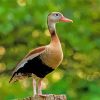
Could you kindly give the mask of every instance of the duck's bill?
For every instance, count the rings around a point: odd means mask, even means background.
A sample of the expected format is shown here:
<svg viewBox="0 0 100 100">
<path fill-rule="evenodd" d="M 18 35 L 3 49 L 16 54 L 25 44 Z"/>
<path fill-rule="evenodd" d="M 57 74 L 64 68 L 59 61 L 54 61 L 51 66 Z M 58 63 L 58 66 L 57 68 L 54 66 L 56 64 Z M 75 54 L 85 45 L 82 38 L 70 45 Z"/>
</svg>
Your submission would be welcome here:
<svg viewBox="0 0 100 100">
<path fill-rule="evenodd" d="M 62 16 L 60 20 L 62 22 L 72 22 L 73 24 L 73 20 L 67 18 L 63 16 Z"/>
</svg>

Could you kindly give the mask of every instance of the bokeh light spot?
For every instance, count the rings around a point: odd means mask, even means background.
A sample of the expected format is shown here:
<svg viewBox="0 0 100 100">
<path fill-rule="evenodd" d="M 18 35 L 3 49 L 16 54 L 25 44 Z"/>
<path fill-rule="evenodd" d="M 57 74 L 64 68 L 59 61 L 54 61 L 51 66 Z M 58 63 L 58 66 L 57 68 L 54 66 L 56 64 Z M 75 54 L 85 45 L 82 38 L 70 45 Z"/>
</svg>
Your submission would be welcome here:
<svg viewBox="0 0 100 100">
<path fill-rule="evenodd" d="M 78 70 L 76 74 L 78 74 L 76 75 L 82 79 L 84 79 L 86 76 L 84 72 L 80 70 Z"/>
<path fill-rule="evenodd" d="M 48 85 L 48 83 L 49 83 L 47 78 L 45 78 L 42 83 L 42 89 L 46 89 Z"/>
<path fill-rule="evenodd" d="M 53 73 L 52 76 L 52 80 L 55 82 L 60 80 L 63 76 L 63 72 L 61 71 L 57 71 Z"/>
<path fill-rule="evenodd" d="M 26 6 L 26 1 L 28 0 L 17 0 L 18 5 L 21 6 Z"/>
<path fill-rule="evenodd" d="M 6 67 L 5 63 L 0 63 L 0 72 L 4 71 L 5 69 L 6 71 Z"/>
<path fill-rule="evenodd" d="M 3 46 L 0 46 L 0 54 L 1 56 L 5 54 L 6 50 Z"/>
<path fill-rule="evenodd" d="M 40 33 L 38 30 L 36 30 L 32 32 L 32 37 L 35 38 L 39 37 Z"/>
<path fill-rule="evenodd" d="M 46 31 L 44 32 L 46 36 L 50 37 L 50 34 L 48 30 L 44 30 Z"/>
<path fill-rule="evenodd" d="M 21 86 L 24 90 L 24 88 L 28 88 L 29 86 L 29 82 L 25 79 L 21 80 L 20 81 Z"/>
</svg>

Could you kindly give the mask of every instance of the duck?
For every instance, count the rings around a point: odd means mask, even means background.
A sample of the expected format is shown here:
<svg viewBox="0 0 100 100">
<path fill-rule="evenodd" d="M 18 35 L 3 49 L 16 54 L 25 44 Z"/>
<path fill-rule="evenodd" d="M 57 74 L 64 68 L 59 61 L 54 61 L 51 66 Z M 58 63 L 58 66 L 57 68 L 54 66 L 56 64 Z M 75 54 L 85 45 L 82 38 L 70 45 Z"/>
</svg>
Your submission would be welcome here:
<svg viewBox="0 0 100 100">
<path fill-rule="evenodd" d="M 61 63 L 63 59 L 63 53 L 61 45 L 61 43 L 58 36 L 56 32 L 56 23 L 61 22 L 72 22 L 74 21 L 65 17 L 64 16 L 62 13 L 58 12 L 52 12 L 48 14 L 47 18 L 47 22 L 48 28 L 51 38 L 51 40 L 49 44 L 44 46 L 41 46 L 32 50 L 17 64 L 12 73 L 12 76 L 9 82 L 10 83 L 12 83 L 22 79 L 32 77 L 33 81 L 32 80 L 33 88 L 33 96 L 36 95 L 42 95 L 42 81 L 46 76 L 57 68 Z"/>
</svg>

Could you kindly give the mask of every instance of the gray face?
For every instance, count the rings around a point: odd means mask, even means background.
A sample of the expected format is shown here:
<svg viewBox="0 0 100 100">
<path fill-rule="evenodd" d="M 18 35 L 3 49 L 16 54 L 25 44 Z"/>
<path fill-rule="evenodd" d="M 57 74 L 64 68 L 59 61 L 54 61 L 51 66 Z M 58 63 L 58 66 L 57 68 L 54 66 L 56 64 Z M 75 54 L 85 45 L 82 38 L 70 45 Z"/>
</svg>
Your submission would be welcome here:
<svg viewBox="0 0 100 100">
<path fill-rule="evenodd" d="M 61 13 L 57 12 L 52 12 L 52 13 L 48 15 L 48 20 L 55 23 L 58 22 L 59 22 L 59 21 L 63 15 Z"/>
</svg>

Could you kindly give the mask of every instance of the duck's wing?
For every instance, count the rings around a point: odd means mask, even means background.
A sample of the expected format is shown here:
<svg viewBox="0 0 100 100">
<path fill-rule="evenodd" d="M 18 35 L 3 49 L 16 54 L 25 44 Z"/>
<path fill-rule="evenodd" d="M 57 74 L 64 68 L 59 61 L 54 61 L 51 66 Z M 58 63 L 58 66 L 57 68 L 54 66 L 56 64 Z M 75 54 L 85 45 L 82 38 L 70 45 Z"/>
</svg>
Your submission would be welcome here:
<svg viewBox="0 0 100 100">
<path fill-rule="evenodd" d="M 12 74 L 12 76 L 9 82 L 11 82 L 16 74 L 19 74 L 17 72 L 21 71 L 20 70 L 20 69 L 24 69 L 25 65 L 30 61 L 34 59 L 35 61 L 35 57 L 36 58 L 44 52 L 45 52 L 46 48 L 46 46 L 44 46 L 34 49 L 27 54 L 16 66 Z M 39 62 L 38 61 L 38 63 L 39 63 Z M 35 67 L 36 67 L 36 66 L 35 65 Z"/>
</svg>

